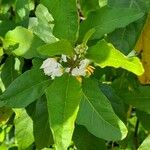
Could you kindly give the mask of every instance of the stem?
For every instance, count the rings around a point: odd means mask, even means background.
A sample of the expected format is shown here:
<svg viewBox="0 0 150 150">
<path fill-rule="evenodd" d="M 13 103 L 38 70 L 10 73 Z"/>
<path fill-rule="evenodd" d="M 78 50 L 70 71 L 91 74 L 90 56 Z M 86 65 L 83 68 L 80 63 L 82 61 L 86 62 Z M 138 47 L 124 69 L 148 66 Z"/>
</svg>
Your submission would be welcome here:
<svg viewBox="0 0 150 150">
<path fill-rule="evenodd" d="M 135 127 L 134 136 L 134 141 L 136 149 L 137 149 L 139 145 L 138 138 L 138 133 L 139 123 L 139 119 L 137 119 Z"/>
</svg>

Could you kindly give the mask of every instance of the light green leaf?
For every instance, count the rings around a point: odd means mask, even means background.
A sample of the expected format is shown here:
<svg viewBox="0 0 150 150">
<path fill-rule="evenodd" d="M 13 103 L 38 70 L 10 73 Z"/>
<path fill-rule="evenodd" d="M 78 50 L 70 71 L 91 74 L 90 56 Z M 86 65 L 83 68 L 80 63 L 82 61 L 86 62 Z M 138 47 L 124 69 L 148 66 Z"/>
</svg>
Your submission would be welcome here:
<svg viewBox="0 0 150 150">
<path fill-rule="evenodd" d="M 72 46 L 70 42 L 66 40 L 60 40 L 60 41 L 53 43 L 44 45 L 38 48 L 38 52 L 42 55 L 49 56 L 62 55 L 60 54 L 69 55 L 73 55 L 73 53 L 74 51 Z"/>
<path fill-rule="evenodd" d="M 33 122 L 32 120 L 28 115 L 25 110 L 26 109 L 14 109 L 14 110 L 16 114 L 14 122 L 15 124 L 15 137 L 16 137 L 19 150 L 25 150 L 34 142 L 33 131 Z"/>
<path fill-rule="evenodd" d="M 4 105 L 4 106 L 17 108 L 24 107 L 25 107 L 34 101 L 38 98 L 43 95 L 44 92 L 47 87 L 48 86 L 49 86 L 51 82 L 49 78 L 43 74 L 41 70 L 39 69 L 34 69 L 26 72 L 21 75 L 11 83 L 9 87 L 6 90 L 0 97 L 0 99 Z"/>
<path fill-rule="evenodd" d="M 130 23 L 135 21 L 143 16 L 145 14 L 140 11 L 136 9 L 128 8 L 116 8 L 104 7 L 90 13 L 89 14 L 87 19 L 81 23 L 80 32 L 80 39 L 82 39 L 84 35 L 89 29 L 94 28 L 95 28 L 96 32 L 94 34 L 91 39 L 100 39 L 105 34 L 109 33 L 113 31 L 117 28 L 121 28 L 124 27 Z"/>
<path fill-rule="evenodd" d="M 95 29 L 93 28 L 89 30 L 85 35 L 83 39 L 83 44 L 87 44 L 88 41 L 94 33 L 95 31 Z"/>
<path fill-rule="evenodd" d="M 46 6 L 52 15 L 54 19 L 54 23 L 55 25 L 53 31 L 55 32 L 53 32 L 56 37 L 60 39 L 67 39 L 72 43 L 74 43 L 75 42 L 77 38 L 79 19 L 77 9 L 77 4 L 76 0 L 57 0 L 41 0 L 41 3 Z"/>
<path fill-rule="evenodd" d="M 87 52 L 87 57 L 92 60 L 99 66 L 103 68 L 107 66 L 110 66 L 116 68 L 122 68 L 127 70 L 137 75 L 142 75 L 144 73 L 144 69 L 141 62 L 140 61 L 137 57 L 128 57 L 121 53 L 119 50 L 115 49 L 115 48 L 111 43 L 107 43 L 105 40 L 101 40 L 95 45 L 89 48 Z"/>
<path fill-rule="evenodd" d="M 52 31 L 53 32 L 54 23 L 53 22 L 54 20 L 52 16 L 49 12 L 47 8 L 47 7 L 43 6 L 45 5 L 39 4 L 36 8 L 35 15 L 37 16 L 35 17 L 30 18 L 29 23 L 29 29 L 33 31 L 33 33 L 34 33 L 41 39 L 45 42 L 48 43 L 52 43 L 57 41 L 57 38 L 53 35 Z"/>
<path fill-rule="evenodd" d="M 82 126 L 76 125 L 73 137 L 73 141 L 78 150 L 99 150 L 100 147 L 101 149 L 102 150 L 106 150 L 106 146 L 105 141 L 96 137 L 88 132 L 86 128 Z"/>
<path fill-rule="evenodd" d="M 77 123 L 81 125 L 84 125 L 88 130 L 90 132 L 97 137 L 107 140 L 111 140 L 115 141 L 116 140 L 120 140 L 125 138 L 127 134 L 127 129 L 125 125 L 123 123 L 117 116 L 114 112 L 109 101 L 101 91 L 99 88 L 98 82 L 94 81 L 96 80 L 87 79 L 83 81 L 83 92 L 84 96 L 81 102 L 80 108 L 77 119 Z"/>
<path fill-rule="evenodd" d="M 8 31 L 5 36 L 4 43 L 4 49 L 5 49 L 9 52 L 11 52 L 16 55 L 18 56 L 22 56 L 26 58 L 30 58 L 34 57 L 39 56 L 36 50 L 38 46 L 42 45 L 43 43 L 39 38 L 34 35 L 33 34 L 32 32 L 27 29 L 20 26 L 18 27 L 17 27 L 13 30 Z"/>
<path fill-rule="evenodd" d="M 50 126 L 52 130 L 55 146 L 56 150 L 66 150 L 67 148 L 71 143 L 74 127 L 74 123 L 76 118 L 79 106 L 79 104 L 81 97 L 81 89 L 80 84 L 76 79 L 76 78 L 71 76 L 67 74 L 64 74 L 62 77 L 58 78 L 57 77 L 51 85 L 50 85 L 46 91 L 46 95 L 47 99 L 49 116 Z"/>
<path fill-rule="evenodd" d="M 143 142 L 138 149 L 139 150 L 149 150 L 150 146 L 150 136 L 148 136 Z"/>
</svg>

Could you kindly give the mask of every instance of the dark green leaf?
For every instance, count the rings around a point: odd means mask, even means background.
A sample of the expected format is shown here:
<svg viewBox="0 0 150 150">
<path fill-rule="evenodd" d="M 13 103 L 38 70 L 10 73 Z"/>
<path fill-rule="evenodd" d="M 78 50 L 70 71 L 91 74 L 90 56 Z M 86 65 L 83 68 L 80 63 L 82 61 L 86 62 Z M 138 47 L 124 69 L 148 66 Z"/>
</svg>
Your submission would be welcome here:
<svg viewBox="0 0 150 150">
<path fill-rule="evenodd" d="M 9 87 L 6 90 L 0 97 L 0 99 L 5 106 L 10 107 L 20 108 L 21 107 L 25 107 L 34 101 L 42 95 L 43 95 L 44 92 L 48 85 L 50 85 L 51 82 L 49 78 L 44 75 L 40 69 L 34 69 L 26 72 L 21 75 L 11 83 Z"/>
<path fill-rule="evenodd" d="M 127 134 L 127 129 L 126 127 L 121 120 L 117 117 L 112 108 L 110 103 L 106 97 L 101 91 L 97 82 L 93 80 L 90 79 L 84 80 L 83 85 L 83 90 L 84 96 L 81 102 L 79 114 L 78 112 L 77 124 L 84 125 L 88 130 L 90 132 L 96 136 L 97 137 L 107 140 L 119 140 L 125 138 Z"/>
<path fill-rule="evenodd" d="M 80 31 L 80 39 L 82 39 L 84 35 L 89 29 L 94 28 L 95 28 L 96 32 L 94 34 L 91 39 L 100 39 L 105 34 L 109 33 L 113 31 L 117 28 L 121 28 L 124 27 L 130 23 L 135 21 L 143 16 L 145 14 L 140 11 L 136 9 L 128 8 L 114 8 L 104 7 L 100 9 L 99 9 L 96 11 L 94 11 L 89 14 L 87 19 L 81 24 Z"/>
<path fill-rule="evenodd" d="M 2 78 L 3 83 L 5 86 L 6 89 L 11 83 L 18 75 L 18 73 L 15 69 L 15 58 L 13 56 L 9 56 L 11 57 L 8 57 L 2 69 L 1 76 L 1 80 Z"/>
<path fill-rule="evenodd" d="M 102 150 L 106 150 L 106 146 L 105 141 L 98 138 L 88 132 L 86 128 L 82 126 L 76 125 L 74 133 L 73 138 L 74 143 L 78 150 L 96 150 L 100 149 Z"/>
</svg>

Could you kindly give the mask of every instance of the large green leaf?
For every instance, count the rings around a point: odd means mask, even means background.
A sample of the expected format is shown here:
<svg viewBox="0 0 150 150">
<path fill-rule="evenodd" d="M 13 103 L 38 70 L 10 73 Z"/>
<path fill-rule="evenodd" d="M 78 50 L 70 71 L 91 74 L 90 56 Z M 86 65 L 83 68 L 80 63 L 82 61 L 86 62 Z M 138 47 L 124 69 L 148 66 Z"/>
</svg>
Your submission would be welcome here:
<svg viewBox="0 0 150 150">
<path fill-rule="evenodd" d="M 57 38 L 62 39 L 68 39 L 69 41 L 75 43 L 73 42 L 77 39 L 78 25 L 79 20 L 78 17 L 77 8 L 77 4 L 76 0 L 57 0 L 41 0 L 41 3 L 45 5 L 48 8 L 54 19 L 54 25 L 55 23 L 54 30 L 54 34 Z"/>
<path fill-rule="evenodd" d="M 10 84 L 18 75 L 18 73 L 15 69 L 15 58 L 13 56 L 9 56 L 11 57 L 8 57 L 2 69 L 1 76 L 1 80 L 2 78 L 3 83 L 5 86 L 6 89 Z"/>
<path fill-rule="evenodd" d="M 84 125 L 88 130 L 90 132 L 96 136 L 97 137 L 107 140 L 119 140 L 125 138 L 127 134 L 127 129 L 126 127 L 121 120 L 117 117 L 112 108 L 110 103 L 106 97 L 101 91 L 99 88 L 98 82 L 94 80 L 88 79 L 87 79 L 83 81 L 83 90 L 84 96 L 81 102 L 79 114 L 78 112 L 77 124 Z"/>
<path fill-rule="evenodd" d="M 143 16 L 145 14 L 140 11 L 136 9 L 128 8 L 116 8 L 104 7 L 102 8 L 97 10 L 90 13 L 89 14 L 87 19 L 81 23 L 80 32 L 80 40 L 82 39 L 84 35 L 89 29 L 94 28 L 96 29 L 96 31 L 92 37 L 92 39 L 100 39 L 105 34 L 109 33 L 113 31 L 117 28 L 119 28 L 124 27 L 130 23 L 135 21 Z"/>
<path fill-rule="evenodd" d="M 4 49 L 5 49 L 9 52 L 11 52 L 16 55 L 18 56 L 22 56 L 26 58 L 30 58 L 39 56 L 36 50 L 38 46 L 42 45 L 43 43 L 37 36 L 33 35 L 33 33 L 27 29 L 20 26 L 17 27 L 13 30 L 8 31 L 5 36 L 4 43 Z"/>
<path fill-rule="evenodd" d="M 148 136 L 143 142 L 138 149 L 139 150 L 149 150 L 150 146 L 150 136 Z"/>
<path fill-rule="evenodd" d="M 50 85 L 46 91 L 47 100 L 48 106 L 50 126 L 52 130 L 56 150 L 66 150 L 69 145 L 71 142 L 73 132 L 74 128 L 74 124 L 77 114 L 81 97 L 81 89 L 80 84 L 76 79 L 76 78 L 71 76 L 67 74 L 64 74 L 62 77 L 58 78 L 55 79 L 54 82 Z"/>
<path fill-rule="evenodd" d="M 65 55 L 72 55 L 73 53 L 73 48 L 70 42 L 66 40 L 60 40 L 60 41 L 53 43 L 44 45 L 38 48 L 38 52 L 43 55 L 48 56 L 52 56 L 64 54 Z"/>
<path fill-rule="evenodd" d="M 0 97 L 0 99 L 5 106 L 10 107 L 20 108 L 21 107 L 25 107 L 38 98 L 43 94 L 48 85 L 50 85 L 51 82 L 49 78 L 43 74 L 41 70 L 39 69 L 34 69 L 26 72 L 21 75 L 11 83 L 9 87 L 6 90 Z"/>
<path fill-rule="evenodd" d="M 144 71 L 142 64 L 138 58 L 136 57 L 127 57 L 118 50 L 116 49 L 115 48 L 112 44 L 108 43 L 104 40 L 100 40 L 97 44 L 89 48 L 87 52 L 87 57 L 92 60 L 99 66 L 103 68 L 107 66 L 110 66 L 116 68 L 122 68 L 127 70 L 137 75 L 141 75 L 145 72 Z"/>
<path fill-rule="evenodd" d="M 34 142 L 33 131 L 33 122 L 32 120 L 28 115 L 25 110 L 26 109 L 15 109 L 16 116 L 15 117 L 14 124 L 15 122 L 15 137 L 16 137 L 19 150 L 25 150 Z"/>
<path fill-rule="evenodd" d="M 78 150 L 100 150 L 98 149 L 102 150 L 106 150 L 106 146 L 105 141 L 96 137 L 88 132 L 86 128 L 82 126 L 76 125 L 73 137 L 73 141 Z"/>
</svg>

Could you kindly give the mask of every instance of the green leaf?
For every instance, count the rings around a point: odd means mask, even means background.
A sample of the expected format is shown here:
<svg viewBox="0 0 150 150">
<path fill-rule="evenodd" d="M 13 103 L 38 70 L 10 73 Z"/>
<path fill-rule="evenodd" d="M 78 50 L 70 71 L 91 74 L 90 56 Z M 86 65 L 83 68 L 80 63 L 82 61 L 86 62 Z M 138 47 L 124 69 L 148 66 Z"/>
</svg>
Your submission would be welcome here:
<svg viewBox="0 0 150 150">
<path fill-rule="evenodd" d="M 98 138 L 88 132 L 86 128 L 82 126 L 76 125 L 74 133 L 73 138 L 74 143 L 78 150 L 98 150 L 100 147 L 102 150 L 106 150 L 106 146 L 105 141 Z"/>
<path fill-rule="evenodd" d="M 0 124 L 3 125 L 1 124 L 6 124 L 6 123 L 12 115 L 13 113 L 13 112 L 11 108 L 4 107 L 0 107 Z"/>
<path fill-rule="evenodd" d="M 107 37 L 108 41 L 113 44 L 116 48 L 126 55 L 127 55 L 133 50 L 140 35 L 143 29 L 144 23 L 145 25 L 146 17 L 143 17 L 137 21 L 130 24 L 124 28 L 120 28 L 115 30 L 114 32 L 110 33 Z"/>
<path fill-rule="evenodd" d="M 119 50 L 115 49 L 115 48 L 111 43 L 107 43 L 105 40 L 101 40 L 95 45 L 91 47 L 87 50 L 87 57 L 92 60 L 99 66 L 103 68 L 107 66 L 110 66 L 116 68 L 122 68 L 127 70 L 137 75 L 141 75 L 145 72 L 144 71 L 142 64 L 138 58 L 136 57 L 128 57 L 121 53 Z"/>
<path fill-rule="evenodd" d="M 36 50 L 38 46 L 42 45 L 43 43 L 38 37 L 34 36 L 32 32 L 27 29 L 20 26 L 18 27 L 17 27 L 13 30 L 8 31 L 5 36 L 4 43 L 4 49 L 5 49 L 9 52 L 11 52 L 16 55 L 18 56 L 22 56 L 26 58 L 30 58 L 39 56 Z"/>
<path fill-rule="evenodd" d="M 56 150 L 66 150 L 67 148 L 71 143 L 74 127 L 74 123 L 76 118 L 79 106 L 79 104 L 81 97 L 81 89 L 80 84 L 76 79 L 76 78 L 71 76 L 67 74 L 64 74 L 62 77 L 58 78 L 56 78 L 52 84 L 48 87 L 46 91 L 46 95 L 47 99 L 49 116 L 50 126 L 52 130 Z"/>
<path fill-rule="evenodd" d="M 150 113 L 149 113 L 142 111 L 136 110 L 136 115 L 138 118 L 143 127 L 147 130 L 150 131 Z"/>
<path fill-rule="evenodd" d="M 15 15 L 17 24 L 18 22 L 25 26 L 29 25 L 28 24 L 30 9 L 29 1 L 31 0 L 24 1 L 24 0 L 19 1 L 21 0 L 16 0 L 15 5 L 16 17 Z"/>
<path fill-rule="evenodd" d="M 122 0 L 117 1 L 119 0 L 108 0 L 108 4 L 110 7 L 121 8 L 136 8 L 144 12 L 148 12 L 150 9 L 150 1 L 148 0 L 143 0 L 145 1 L 141 0 L 124 0 L 126 1 Z"/>
<path fill-rule="evenodd" d="M 11 107 L 19 108 L 21 107 L 25 107 L 38 98 L 43 95 L 44 92 L 47 87 L 48 86 L 49 86 L 51 82 L 49 78 L 43 74 L 41 70 L 39 69 L 32 69 L 34 70 L 30 70 L 24 73 L 14 80 L 6 90 L 0 97 L 0 99 L 4 105 L 4 106 Z"/>
<path fill-rule="evenodd" d="M 120 140 L 125 138 L 127 134 L 127 129 L 126 127 L 121 120 L 117 117 L 112 108 L 110 103 L 106 97 L 101 91 L 99 88 L 98 82 L 94 80 L 88 79 L 87 79 L 83 81 L 83 92 L 84 96 L 81 102 L 80 108 L 77 119 L 77 123 L 81 125 L 84 125 L 88 130 L 90 132 L 97 137 L 107 140 Z"/>
<path fill-rule="evenodd" d="M 87 44 L 88 41 L 94 33 L 95 31 L 95 29 L 93 28 L 89 30 L 85 35 L 83 39 L 83 44 Z"/>
<path fill-rule="evenodd" d="M 35 144 L 37 149 L 40 150 L 45 147 L 50 147 L 48 146 L 53 145 L 53 139 L 52 134 L 50 128 L 48 114 L 47 105 L 45 96 L 43 96 L 36 101 L 38 102 L 33 103 L 27 107 L 27 111 L 30 115 L 33 121 L 33 131 L 35 140 Z"/>
<path fill-rule="evenodd" d="M 55 25 L 53 31 L 55 32 L 53 32 L 56 37 L 60 39 L 67 39 L 72 43 L 74 43 L 76 41 L 77 37 L 79 20 L 78 15 L 77 8 L 77 4 L 76 0 L 57 0 L 41 0 L 41 3 L 46 6 L 52 15 L 54 19 L 54 23 Z"/>
<path fill-rule="evenodd" d="M 81 13 L 82 12 L 84 16 L 87 16 L 89 12 L 90 12 L 99 8 L 100 8 L 99 4 L 99 0 L 79 0 L 81 9 Z"/>
<path fill-rule="evenodd" d="M 32 120 L 28 115 L 25 110 L 26 109 L 15 109 L 16 116 L 15 117 L 14 124 L 15 122 L 15 137 L 16 137 L 19 149 L 20 150 L 24 150 L 28 148 L 34 141 L 33 132 L 33 124 Z"/>
<path fill-rule="evenodd" d="M 44 5 L 40 4 L 36 7 L 36 9 L 35 13 L 36 17 L 34 17 L 30 18 L 29 23 L 29 29 L 33 31 L 34 35 L 35 34 L 46 43 L 52 43 L 57 41 L 57 38 L 53 35 L 52 31 L 53 32 L 54 23 L 53 22 L 54 20 L 52 16 L 49 12 L 47 8 Z"/>
<path fill-rule="evenodd" d="M 64 54 L 65 55 L 73 55 L 73 48 L 70 42 L 66 40 L 61 40 L 59 41 L 54 43 L 48 44 L 46 44 L 38 48 L 38 52 L 42 55 L 47 56 L 52 56 Z"/>
<path fill-rule="evenodd" d="M 18 75 L 18 73 L 15 69 L 15 58 L 13 56 L 9 56 L 11 57 L 8 57 L 2 69 L 1 76 L 1 80 L 2 78 L 3 83 L 5 86 L 6 89 L 11 83 Z"/>
<path fill-rule="evenodd" d="M 149 150 L 150 146 L 150 136 L 148 136 L 143 142 L 138 149 L 139 150 Z"/>
<path fill-rule="evenodd" d="M 125 122 L 127 121 L 126 118 L 127 120 L 126 108 L 124 103 L 121 98 L 117 95 L 115 91 L 110 85 L 106 84 L 101 84 L 100 87 L 101 90 L 105 95 L 111 103 L 112 106 L 115 112 L 120 119 Z"/>
<path fill-rule="evenodd" d="M 118 91 L 118 89 L 116 86 L 116 93 L 121 97 L 124 102 L 137 108 L 140 110 L 148 112 L 150 112 L 150 86 L 140 86 L 135 89 L 133 89 L 129 87 L 129 90 L 123 90 L 123 89 Z"/>
<path fill-rule="evenodd" d="M 135 21 L 143 16 L 145 14 L 140 11 L 136 9 L 128 8 L 116 8 L 104 7 L 102 8 L 97 10 L 90 13 L 89 14 L 87 19 L 81 23 L 80 32 L 80 39 L 82 39 L 84 35 L 89 29 L 94 28 L 95 28 L 96 32 L 94 34 L 91 39 L 100 39 L 105 34 L 109 33 L 113 31 L 117 28 L 121 28 L 124 27 L 130 23 Z"/>
<path fill-rule="evenodd" d="M 6 20 L 4 21 L 0 20 L 0 36 L 3 36 L 4 37 L 6 33 L 10 30 L 14 29 L 15 27 L 15 22 L 11 20 L 10 22 L 10 20 Z"/>
</svg>

